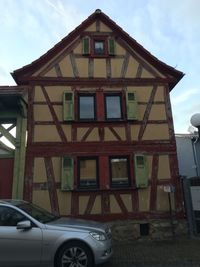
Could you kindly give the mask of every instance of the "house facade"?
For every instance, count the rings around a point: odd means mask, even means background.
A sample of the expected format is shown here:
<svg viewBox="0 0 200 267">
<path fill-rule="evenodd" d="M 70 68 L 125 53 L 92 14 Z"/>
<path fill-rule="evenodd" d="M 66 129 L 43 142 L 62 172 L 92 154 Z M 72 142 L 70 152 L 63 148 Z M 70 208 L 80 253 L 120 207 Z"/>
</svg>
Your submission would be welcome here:
<svg viewBox="0 0 200 267">
<path fill-rule="evenodd" d="M 161 62 L 141 46 L 104 13 L 98 9 L 83 22 L 78 27 L 40 58 L 32 63 L 20 69 L 14 71 L 12 75 L 18 86 L 26 87 L 28 100 L 27 117 L 27 141 L 24 182 L 22 187 L 24 199 L 40 205 L 57 214 L 104 221 L 110 221 L 123 220 L 147 224 L 156 219 L 169 219 L 169 210 L 171 205 L 174 217 L 181 222 L 183 215 L 182 196 L 179 176 L 174 132 L 169 93 L 183 76 L 183 73 Z M 171 194 L 171 203 L 164 188 L 171 186 L 175 187 L 175 192 Z"/>
</svg>

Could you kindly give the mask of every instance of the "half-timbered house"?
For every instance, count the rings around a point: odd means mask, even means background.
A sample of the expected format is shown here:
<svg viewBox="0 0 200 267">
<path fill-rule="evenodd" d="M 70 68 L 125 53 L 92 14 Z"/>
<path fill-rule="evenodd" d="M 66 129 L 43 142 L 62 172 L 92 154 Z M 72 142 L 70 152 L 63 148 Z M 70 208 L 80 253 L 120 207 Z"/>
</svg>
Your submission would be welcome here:
<svg viewBox="0 0 200 267">
<path fill-rule="evenodd" d="M 145 223 L 151 228 L 151 221 L 158 219 L 169 219 L 169 210 L 172 206 L 171 214 L 178 220 L 183 218 L 182 196 L 178 171 L 177 158 L 172 116 L 169 93 L 183 76 L 183 73 L 160 61 L 140 45 L 104 13 L 98 9 L 79 26 L 45 54 L 30 64 L 13 72 L 12 75 L 18 86 L 27 87 L 28 101 L 28 111 L 26 161 L 23 187 L 24 199 L 40 205 L 57 214 L 106 221 L 125 220 L 141 224 Z M 169 195 L 163 188 L 171 188 L 175 188 L 175 192 Z"/>
</svg>

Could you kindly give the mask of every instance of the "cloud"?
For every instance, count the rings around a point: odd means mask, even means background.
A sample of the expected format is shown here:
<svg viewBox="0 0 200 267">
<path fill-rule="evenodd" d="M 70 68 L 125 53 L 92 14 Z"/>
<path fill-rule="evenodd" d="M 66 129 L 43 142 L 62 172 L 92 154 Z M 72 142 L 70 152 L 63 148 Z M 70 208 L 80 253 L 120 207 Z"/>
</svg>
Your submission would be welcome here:
<svg viewBox="0 0 200 267">
<path fill-rule="evenodd" d="M 173 105 L 182 104 L 182 103 L 187 101 L 188 103 L 189 98 L 194 98 L 195 95 L 200 95 L 200 89 L 195 88 L 191 89 L 189 89 L 191 88 L 187 89 L 184 91 L 183 92 L 183 93 L 176 96 L 172 96 L 171 99 L 171 101 Z"/>
</svg>

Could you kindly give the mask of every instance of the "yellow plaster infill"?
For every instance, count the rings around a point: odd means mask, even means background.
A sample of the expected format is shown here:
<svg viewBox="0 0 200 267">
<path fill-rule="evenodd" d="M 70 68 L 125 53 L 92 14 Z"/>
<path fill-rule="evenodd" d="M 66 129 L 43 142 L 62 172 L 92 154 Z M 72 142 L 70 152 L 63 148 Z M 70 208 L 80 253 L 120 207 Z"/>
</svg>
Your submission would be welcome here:
<svg viewBox="0 0 200 267">
<path fill-rule="evenodd" d="M 116 55 L 120 55 L 121 56 L 126 54 L 126 50 L 119 44 L 118 44 L 116 40 L 115 45 L 115 49 Z"/>
<path fill-rule="evenodd" d="M 57 85 L 59 86 L 45 86 L 45 88 L 49 97 L 52 102 L 61 101 L 62 103 L 63 99 L 63 94 L 66 90 L 67 91 L 71 92 L 72 91 L 70 86 L 61 86 Z"/>
<path fill-rule="evenodd" d="M 118 141 L 118 140 L 110 130 L 110 129 L 106 127 L 104 128 L 105 130 L 104 141 Z"/>
<path fill-rule="evenodd" d="M 135 78 L 137 73 L 137 71 L 139 64 L 132 56 L 131 58 L 130 56 L 128 65 L 127 70 L 125 76 L 127 78 Z"/>
<path fill-rule="evenodd" d="M 33 108 L 34 113 L 34 117 L 35 121 L 53 121 L 53 119 L 49 109 L 48 105 L 39 105 L 35 104 Z"/>
<path fill-rule="evenodd" d="M 122 200 L 128 211 L 128 212 L 132 212 L 132 198 L 130 194 L 120 194 L 120 196 Z"/>
<path fill-rule="evenodd" d="M 125 128 L 123 127 L 113 127 L 113 128 L 120 137 L 122 140 L 123 141 L 127 140 L 126 139 L 126 137 Z"/>
<path fill-rule="evenodd" d="M 128 86 L 127 89 L 128 92 L 136 92 L 138 101 L 141 102 L 149 102 L 150 97 L 152 90 L 152 86 Z"/>
<path fill-rule="evenodd" d="M 66 215 L 70 215 L 71 213 L 71 193 L 69 192 L 63 192 L 58 189 L 57 192 L 59 207 L 60 214 L 66 216 Z"/>
<path fill-rule="evenodd" d="M 138 190 L 139 200 L 139 211 L 144 212 L 145 212 L 149 211 L 150 195 L 150 187 L 144 189 L 140 189 Z"/>
<path fill-rule="evenodd" d="M 96 142 L 100 141 L 99 135 L 98 128 L 94 128 L 90 133 L 86 140 L 87 141 L 98 141 Z"/>
<path fill-rule="evenodd" d="M 168 140 L 169 138 L 169 131 L 168 124 L 150 124 L 146 127 L 142 140 Z"/>
<path fill-rule="evenodd" d="M 88 130 L 90 128 L 78 128 L 77 131 L 77 141 L 81 141 L 81 140 Z"/>
<path fill-rule="evenodd" d="M 73 53 L 76 54 L 82 54 L 83 50 L 82 52 L 82 43 L 81 42 L 73 49 Z"/>
<path fill-rule="evenodd" d="M 157 77 L 160 77 L 165 78 L 166 76 L 164 75 L 151 65 L 143 58 L 136 52 L 134 50 L 134 52 L 141 62 L 143 69 L 144 69 L 148 72 L 150 72 L 146 69 L 145 65 L 146 65 L 151 69 L 152 69 L 153 72 L 155 72 Z M 148 73 L 144 72 L 145 75 Z M 150 74 L 153 75 L 154 78 L 154 74 Z"/>
<path fill-rule="evenodd" d="M 147 107 L 147 105 L 138 105 L 138 118 L 139 120 L 143 120 L 145 111 Z"/>
<path fill-rule="evenodd" d="M 61 139 L 59 135 L 55 125 L 35 125 L 34 132 L 34 142 L 61 142 Z"/>
<path fill-rule="evenodd" d="M 157 189 L 157 210 L 160 211 L 169 211 L 169 204 L 168 193 L 166 192 L 164 192 L 163 186 L 158 186 Z M 171 193 L 172 203 L 172 208 L 174 211 L 174 200 L 173 202 L 174 195 L 175 194 Z"/>
<path fill-rule="evenodd" d="M 68 56 L 63 57 L 63 58 L 59 63 L 60 69 L 63 76 L 64 77 L 72 77 L 73 79 L 74 75 L 73 70 L 69 54 Z"/>
<path fill-rule="evenodd" d="M 79 214 L 82 215 L 84 214 L 88 203 L 89 197 L 90 196 L 80 196 L 79 199 Z"/>
<path fill-rule="evenodd" d="M 36 86 L 35 88 L 35 92 L 34 101 L 39 101 L 46 102 L 46 100 L 42 91 L 41 87 L 40 86 Z"/>
<path fill-rule="evenodd" d="M 59 58 L 63 58 L 67 55 L 65 51 L 67 48 L 66 46 L 63 50 L 58 53 L 49 61 L 44 65 L 42 66 L 41 67 L 39 70 L 32 74 L 34 75 L 31 76 L 37 76 L 46 69 L 54 62 L 57 63 L 62 59 Z M 74 42 L 74 46 L 76 46 L 80 41 L 79 42 L 79 37 L 76 37 L 78 38 L 69 44 L 68 43 L 68 47 L 72 45 Z"/>
<path fill-rule="evenodd" d="M 138 141 L 138 136 L 140 128 L 140 125 L 131 125 L 131 137 L 132 141 Z"/>
<path fill-rule="evenodd" d="M 59 105 L 53 105 L 53 107 L 59 121 L 62 121 L 63 119 L 63 106 Z"/>
<path fill-rule="evenodd" d="M 118 204 L 114 195 L 110 195 L 110 207 L 111 213 L 122 213 L 120 206 Z"/>
<path fill-rule="evenodd" d="M 72 129 L 71 125 L 62 125 L 62 128 L 65 135 L 68 141 L 71 142 L 72 138 Z"/>
<path fill-rule="evenodd" d="M 50 212 L 51 212 L 51 208 L 49 195 L 49 191 L 47 190 L 33 190 L 33 195 L 32 202 L 37 205 L 38 205 L 43 208 L 49 211 Z"/>
<path fill-rule="evenodd" d="M 34 165 L 33 178 L 33 182 L 36 183 L 40 183 L 47 182 L 46 170 L 44 160 L 43 158 L 35 158 L 34 161 Z"/>
<path fill-rule="evenodd" d="M 105 78 L 107 77 L 106 68 L 106 59 L 94 59 L 94 78 L 100 77 L 101 78 Z"/>
<path fill-rule="evenodd" d="M 76 59 L 77 66 L 79 74 L 80 77 L 83 78 L 88 77 L 88 58 L 78 58 L 80 59 Z"/>
<path fill-rule="evenodd" d="M 94 23 L 90 25 L 90 26 L 85 29 L 86 32 L 96 32 L 96 22 L 94 22 Z"/>
<path fill-rule="evenodd" d="M 142 70 L 141 78 L 154 78 L 155 77 L 152 73 L 148 71 L 143 67 Z"/>
<path fill-rule="evenodd" d="M 169 179 L 171 176 L 170 171 L 169 156 L 167 155 L 160 155 L 159 158 L 159 162 L 158 175 L 158 179 Z"/>
<path fill-rule="evenodd" d="M 43 75 L 43 76 L 48 77 L 57 77 L 57 74 L 55 68 L 54 67 L 52 68 Z"/>
<path fill-rule="evenodd" d="M 156 104 L 158 105 L 153 104 L 151 108 L 151 110 L 149 116 L 149 120 L 165 120 L 167 119 L 166 115 L 166 111 L 165 106 L 164 104 Z"/>
<path fill-rule="evenodd" d="M 163 101 L 164 102 L 165 101 L 164 96 L 164 87 L 162 86 L 158 86 L 157 89 L 154 99 L 154 101 Z"/>
<path fill-rule="evenodd" d="M 112 30 L 106 25 L 102 22 L 100 22 L 100 32 L 112 32 Z"/>
<path fill-rule="evenodd" d="M 122 66 L 124 59 L 122 58 L 112 58 L 111 61 L 111 77 L 114 78 L 120 78 L 121 76 L 121 72 Z"/>
<path fill-rule="evenodd" d="M 93 205 L 91 212 L 91 214 L 101 214 L 101 196 L 97 196 Z"/>
</svg>

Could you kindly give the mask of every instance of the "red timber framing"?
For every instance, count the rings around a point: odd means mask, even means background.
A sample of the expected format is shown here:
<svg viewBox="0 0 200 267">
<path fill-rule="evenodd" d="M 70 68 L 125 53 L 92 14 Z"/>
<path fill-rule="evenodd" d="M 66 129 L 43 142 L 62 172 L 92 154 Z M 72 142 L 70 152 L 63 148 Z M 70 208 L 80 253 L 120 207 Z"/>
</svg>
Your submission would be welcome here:
<svg viewBox="0 0 200 267">
<path fill-rule="evenodd" d="M 62 214 L 60 206 L 58 192 L 61 188 L 61 183 L 56 177 L 53 160 L 59 158 L 70 155 L 73 159 L 74 165 L 74 174 L 73 189 L 69 192 L 61 192 L 65 194 L 71 194 L 70 211 L 68 215 L 84 218 L 104 220 L 127 219 L 169 218 L 169 211 L 160 211 L 157 206 L 158 198 L 158 188 L 172 183 L 176 187 L 175 200 L 175 210 L 176 216 L 181 218 L 183 214 L 181 189 L 179 181 L 175 140 L 169 93 L 184 75 L 180 72 L 160 61 L 149 53 L 102 12 L 95 12 L 59 43 L 40 58 L 32 63 L 13 72 L 13 77 L 18 85 L 28 85 L 28 133 L 26 158 L 24 198 L 29 201 L 33 201 L 33 191 L 48 191 L 51 211 L 55 214 Z M 81 43 L 81 38 L 88 35 L 92 40 L 99 35 L 101 22 L 111 29 L 113 33 L 105 32 L 105 38 L 112 37 L 126 50 L 125 54 L 116 56 L 122 63 L 120 67 L 118 78 L 112 76 L 112 57 L 106 54 L 105 59 L 105 78 L 95 77 L 95 57 L 91 52 L 88 56 L 88 77 L 80 77 L 77 59 L 83 59 L 83 55 L 74 53 L 72 49 Z M 98 188 L 83 190 L 78 187 L 77 157 L 98 157 L 100 179 Z M 148 181 L 149 195 L 148 211 L 140 211 L 140 189 L 136 187 L 134 156 L 138 153 L 150 158 L 150 172 Z M 126 188 L 112 188 L 110 181 L 110 174 L 109 157 L 119 155 L 129 158 L 130 171 L 130 186 Z M 146 86 L 152 89 L 148 100 L 138 101 L 138 105 L 144 110 L 144 117 L 137 120 L 128 120 L 126 112 L 126 93 L 127 87 L 144 87 Z M 62 98 L 52 99 L 47 87 L 70 87 L 74 95 L 74 121 L 67 122 L 57 115 L 56 109 L 62 109 L 63 104 Z M 91 93 L 96 93 L 96 121 L 79 121 L 78 116 L 78 93 L 87 90 Z M 105 98 L 106 92 L 120 94 L 121 101 L 122 117 L 119 121 L 108 121 L 105 117 Z M 54 126 L 58 134 L 59 141 L 52 142 L 42 141 L 44 142 L 35 141 L 35 127 Z M 149 140 L 144 139 L 146 128 L 155 125 L 166 125 L 169 130 L 169 138 Z M 37 158 L 41 159 L 45 167 L 46 180 L 42 182 L 34 181 L 34 165 Z M 170 175 L 159 180 L 159 158 L 162 156 L 169 157 Z M 69 55 L 69 61 L 72 67 L 72 77 L 65 77 L 58 63 L 65 55 Z M 166 111 L 166 119 L 150 119 L 152 108 L 163 104 Z M 34 119 L 34 108 L 39 105 L 49 110 L 49 120 Z M 138 62 L 135 77 L 126 79 L 127 70 L 132 57 Z M 162 100 L 155 100 L 159 87 L 163 88 L 164 95 Z M 94 215 L 93 210 L 97 199 L 99 200 L 99 213 Z M 39 100 L 35 100 L 36 86 L 41 92 L 42 96 Z M 94 23 L 96 29 L 95 33 L 84 31 Z M 48 77 L 44 75 L 53 68 L 56 77 Z M 135 140 L 132 136 L 132 127 L 139 129 Z M 69 126 L 71 139 L 66 136 L 65 126 Z M 118 206 L 119 212 L 113 212 L 112 202 Z M 85 206 L 81 208 L 81 197 L 86 199 Z M 149 78 L 142 77 L 143 70 L 149 73 Z M 106 139 L 106 133 L 113 137 L 112 141 Z M 97 140 L 93 141 L 91 137 L 95 131 Z M 129 207 L 124 199 L 130 199 Z M 79 131 L 80 127 L 83 133 L 80 138 Z M 120 130 L 124 130 L 124 134 L 120 134 Z"/>
</svg>

